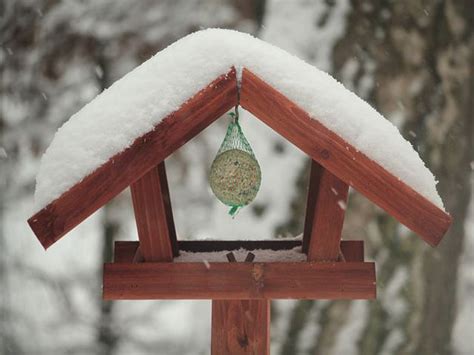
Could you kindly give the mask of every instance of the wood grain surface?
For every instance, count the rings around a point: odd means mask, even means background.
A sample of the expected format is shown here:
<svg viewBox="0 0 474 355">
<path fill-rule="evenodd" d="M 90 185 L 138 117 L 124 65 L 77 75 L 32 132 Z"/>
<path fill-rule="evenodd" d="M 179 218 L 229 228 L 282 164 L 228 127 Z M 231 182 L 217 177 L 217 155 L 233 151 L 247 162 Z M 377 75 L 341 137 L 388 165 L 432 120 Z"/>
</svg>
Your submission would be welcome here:
<svg viewBox="0 0 474 355">
<path fill-rule="evenodd" d="M 303 240 L 303 250 L 308 256 L 308 261 L 337 261 L 340 255 L 340 243 L 347 200 L 348 190 L 349 186 L 312 159 L 311 168 Z"/>
<path fill-rule="evenodd" d="M 212 322 L 211 355 L 241 355 L 245 354 L 260 355 L 270 355 L 270 300 L 212 300 Z"/>
<path fill-rule="evenodd" d="M 103 298 L 107 300 L 116 299 L 242 299 L 374 299 L 376 294 L 374 263 L 362 262 L 338 262 L 332 263 L 310 262 L 283 262 L 261 263 L 235 262 L 211 263 L 203 262 L 201 263 L 154 262 L 134 263 L 110 263 L 104 265 L 103 284 Z"/>
<path fill-rule="evenodd" d="M 360 192 L 387 212 L 416 233 L 432 246 L 437 245 L 445 234 L 451 223 L 451 216 L 436 206 L 395 176 L 349 144 L 336 134 L 308 115 L 305 111 L 267 83 L 248 70 L 244 68 L 241 87 L 240 100 L 242 107 L 249 111 L 278 133 L 294 144 L 337 177 Z"/>
<path fill-rule="evenodd" d="M 162 120 L 153 130 L 138 138 L 126 149 L 113 157 L 107 162 L 30 218 L 28 223 L 45 249 L 46 249 L 132 183 L 139 179 L 151 169 L 237 104 L 237 86 L 235 69 L 231 69 L 227 74 L 221 76 L 186 102 L 182 107 Z"/>
<path fill-rule="evenodd" d="M 140 246 L 140 252 L 145 261 L 173 261 L 174 249 L 178 254 L 178 248 L 171 208 L 168 188 L 166 180 L 165 166 L 163 161 L 157 166 L 149 171 L 130 186 Z"/>
</svg>

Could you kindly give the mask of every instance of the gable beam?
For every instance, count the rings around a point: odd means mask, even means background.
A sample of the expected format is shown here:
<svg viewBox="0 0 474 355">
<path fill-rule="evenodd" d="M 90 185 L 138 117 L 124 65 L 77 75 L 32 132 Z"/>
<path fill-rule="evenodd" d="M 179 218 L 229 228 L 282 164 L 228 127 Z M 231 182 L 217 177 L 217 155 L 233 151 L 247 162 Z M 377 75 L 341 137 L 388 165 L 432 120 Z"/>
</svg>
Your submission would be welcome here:
<svg viewBox="0 0 474 355">
<path fill-rule="evenodd" d="M 347 184 L 353 187 L 413 231 L 419 235 L 428 243 L 433 246 L 438 244 L 446 232 L 451 222 L 451 216 L 446 213 L 385 169 L 349 144 L 339 136 L 311 117 L 302 109 L 278 91 L 244 67 L 243 72 L 240 95 L 240 101 L 241 105 L 278 133 L 287 139 L 329 171 Z"/>
<path fill-rule="evenodd" d="M 163 119 L 154 129 L 135 140 L 128 148 L 114 156 L 104 164 L 29 219 L 28 223 L 45 249 L 50 246 L 127 187 L 134 182 L 199 133 L 237 104 L 237 84 L 235 68 L 231 68 L 229 72 L 219 77 L 183 104 L 180 108 Z"/>
<path fill-rule="evenodd" d="M 308 257 L 308 261 L 337 261 L 341 253 L 340 246 L 341 235 L 343 224 L 348 193 L 349 186 L 312 159 L 311 166 L 309 188 L 303 238 L 303 252 L 307 253 Z"/>
<path fill-rule="evenodd" d="M 164 161 L 152 169 L 141 178 L 132 184 L 130 186 L 137 228 L 140 245 L 139 249 L 144 261 L 172 261 L 174 255 L 179 253 L 174 223 L 172 213 Z"/>
</svg>

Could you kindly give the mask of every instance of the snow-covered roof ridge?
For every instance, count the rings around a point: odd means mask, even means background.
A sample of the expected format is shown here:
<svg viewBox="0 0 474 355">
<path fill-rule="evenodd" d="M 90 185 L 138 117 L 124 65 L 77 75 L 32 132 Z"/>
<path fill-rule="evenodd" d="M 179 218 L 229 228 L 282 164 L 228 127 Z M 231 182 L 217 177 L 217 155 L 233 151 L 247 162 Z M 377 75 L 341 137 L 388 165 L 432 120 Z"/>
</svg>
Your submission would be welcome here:
<svg viewBox="0 0 474 355">
<path fill-rule="evenodd" d="M 407 140 L 403 138 L 396 127 L 365 102 L 328 74 L 281 49 L 246 34 L 230 30 L 210 29 L 193 33 L 172 44 L 117 81 L 70 118 L 59 130 L 42 158 L 37 178 L 35 200 L 37 211 L 47 205 L 106 162 L 113 156 L 131 145 L 135 139 L 150 131 L 165 117 L 176 110 L 195 94 L 219 76 L 228 72 L 230 67 L 247 68 L 302 108 L 312 117 L 340 136 L 350 144 L 383 167 L 438 207 L 443 208 L 443 203 L 436 190 L 436 180 Z"/>
</svg>

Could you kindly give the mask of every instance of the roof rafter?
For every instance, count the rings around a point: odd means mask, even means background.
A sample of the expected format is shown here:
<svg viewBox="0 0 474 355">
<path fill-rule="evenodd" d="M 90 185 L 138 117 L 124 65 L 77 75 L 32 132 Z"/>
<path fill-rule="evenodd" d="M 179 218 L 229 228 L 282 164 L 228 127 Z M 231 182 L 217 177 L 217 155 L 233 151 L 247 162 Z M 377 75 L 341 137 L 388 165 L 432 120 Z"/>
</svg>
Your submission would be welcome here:
<svg viewBox="0 0 474 355">
<path fill-rule="evenodd" d="M 114 156 L 107 162 L 34 215 L 28 221 L 30 226 L 45 249 L 54 243 L 127 187 L 134 182 L 199 133 L 231 108 L 237 104 L 237 82 L 235 69 L 231 68 L 228 73 L 220 76 L 206 87 L 191 98 L 178 110 L 163 119 L 153 130 L 138 138 L 125 150 Z"/>
<path fill-rule="evenodd" d="M 330 172 L 349 185 L 353 187 L 394 217 L 400 222 L 422 237 L 426 242 L 433 246 L 438 244 L 446 232 L 451 222 L 451 216 L 439 208 L 381 166 L 356 149 L 339 136 L 311 117 L 302 109 L 250 71 L 244 68 L 243 72 L 240 97 L 240 104 L 270 127 L 311 157 Z"/>
</svg>

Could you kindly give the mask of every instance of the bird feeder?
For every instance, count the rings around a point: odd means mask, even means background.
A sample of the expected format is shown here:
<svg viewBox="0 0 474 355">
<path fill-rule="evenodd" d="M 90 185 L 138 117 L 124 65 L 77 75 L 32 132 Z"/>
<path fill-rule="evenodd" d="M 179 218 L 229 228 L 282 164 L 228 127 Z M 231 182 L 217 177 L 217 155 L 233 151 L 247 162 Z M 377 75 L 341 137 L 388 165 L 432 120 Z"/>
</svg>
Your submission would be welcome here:
<svg viewBox="0 0 474 355">
<path fill-rule="evenodd" d="M 212 354 L 269 354 L 270 301 L 276 299 L 374 299 L 376 295 L 375 262 L 364 261 L 364 241 L 340 240 L 345 211 L 343 207 L 351 186 L 416 233 L 430 245 L 437 245 L 449 227 L 452 218 L 447 213 L 319 121 L 248 67 L 243 67 L 238 81 L 236 68 L 231 65 L 226 73 L 215 78 L 154 127 L 134 140 L 132 144 L 112 157 L 32 216 L 28 222 L 43 246 L 48 248 L 123 190 L 130 187 L 139 240 L 115 242 L 114 261 L 103 266 L 103 300 L 146 300 L 209 299 L 212 303 Z M 259 240 L 253 241 L 233 240 L 199 241 L 179 240 L 176 235 L 165 166 L 166 158 L 237 104 L 241 106 L 312 158 L 303 236 L 301 240 Z M 301 247 L 304 262 L 260 262 L 254 255 L 261 249 L 283 251 Z M 227 262 L 173 262 L 182 251 L 197 253 L 219 251 L 227 254 Z M 244 260 L 237 260 L 233 252 L 242 248 L 249 252 Z"/>
</svg>

